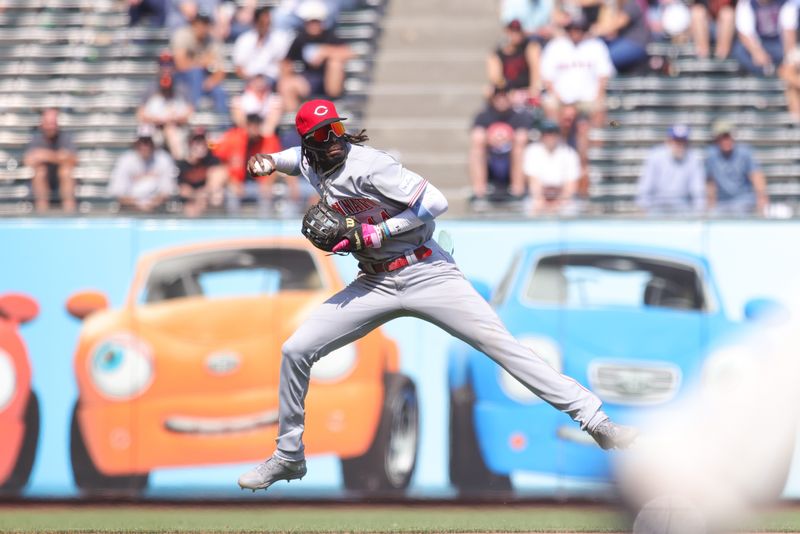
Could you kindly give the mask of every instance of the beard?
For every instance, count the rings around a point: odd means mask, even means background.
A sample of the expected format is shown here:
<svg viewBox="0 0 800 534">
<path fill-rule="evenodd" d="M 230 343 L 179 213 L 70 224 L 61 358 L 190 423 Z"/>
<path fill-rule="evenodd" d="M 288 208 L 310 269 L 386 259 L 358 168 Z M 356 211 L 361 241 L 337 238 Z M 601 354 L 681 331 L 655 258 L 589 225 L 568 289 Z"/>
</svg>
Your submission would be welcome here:
<svg viewBox="0 0 800 534">
<path fill-rule="evenodd" d="M 336 138 L 335 140 L 323 143 L 317 143 L 313 141 L 303 141 L 303 147 L 306 152 L 307 159 L 316 172 L 323 174 L 329 173 L 344 163 L 347 155 L 347 143 L 344 138 Z"/>
</svg>

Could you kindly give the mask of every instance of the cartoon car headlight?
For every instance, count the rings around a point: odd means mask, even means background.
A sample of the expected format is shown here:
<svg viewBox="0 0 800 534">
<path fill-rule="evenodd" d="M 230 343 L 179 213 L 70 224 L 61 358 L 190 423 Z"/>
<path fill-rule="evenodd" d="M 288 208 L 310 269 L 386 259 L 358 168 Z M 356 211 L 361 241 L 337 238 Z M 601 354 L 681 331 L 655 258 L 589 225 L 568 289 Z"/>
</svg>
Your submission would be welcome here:
<svg viewBox="0 0 800 534">
<path fill-rule="evenodd" d="M 562 368 L 562 359 L 561 350 L 558 344 L 550 338 L 538 336 L 527 336 L 519 339 L 520 343 L 532 350 L 556 371 L 561 372 Z M 499 368 L 499 375 L 498 379 L 502 390 L 508 397 L 518 402 L 528 404 L 540 401 L 538 397 L 531 392 L 515 378 L 502 368 Z"/>
<path fill-rule="evenodd" d="M 312 378 L 321 382 L 331 382 L 339 380 L 343 378 L 354 368 L 356 361 L 356 351 L 353 344 L 349 344 L 333 351 L 319 360 L 312 366 L 311 373 Z"/>
<path fill-rule="evenodd" d="M 152 350 L 147 343 L 131 334 L 121 333 L 105 339 L 98 343 L 92 351 L 91 357 L 87 360 L 91 378 L 100 393 L 114 400 L 129 399 L 143 392 L 151 383 L 153 376 L 153 367 Z"/>
<path fill-rule="evenodd" d="M 10 355 L 0 348 L 0 410 L 4 409 L 10 402 L 14 395 L 16 388 L 16 371 Z"/>
</svg>

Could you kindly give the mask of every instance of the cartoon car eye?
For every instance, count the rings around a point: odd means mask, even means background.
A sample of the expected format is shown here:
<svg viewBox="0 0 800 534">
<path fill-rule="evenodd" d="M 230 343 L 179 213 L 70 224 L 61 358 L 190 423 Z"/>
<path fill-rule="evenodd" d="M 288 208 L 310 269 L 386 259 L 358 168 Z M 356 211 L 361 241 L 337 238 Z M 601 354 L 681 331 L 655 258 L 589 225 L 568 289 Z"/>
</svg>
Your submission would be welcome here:
<svg viewBox="0 0 800 534">
<path fill-rule="evenodd" d="M 128 399 L 144 391 L 149 385 L 153 376 L 152 351 L 147 343 L 130 334 L 119 334 L 101 341 L 95 348 L 89 361 L 90 375 L 98 390 L 104 395 L 113 399 Z"/>
<path fill-rule="evenodd" d="M 16 389 L 16 374 L 14 365 L 10 355 L 0 347 L 0 410 L 4 409 L 12 400 Z"/>
<path fill-rule="evenodd" d="M 319 360 L 312 366 L 311 373 L 312 378 L 318 381 L 325 382 L 332 382 L 344 378 L 353 368 L 356 362 L 356 351 L 354 345 L 350 344 L 335 350 Z"/>
</svg>

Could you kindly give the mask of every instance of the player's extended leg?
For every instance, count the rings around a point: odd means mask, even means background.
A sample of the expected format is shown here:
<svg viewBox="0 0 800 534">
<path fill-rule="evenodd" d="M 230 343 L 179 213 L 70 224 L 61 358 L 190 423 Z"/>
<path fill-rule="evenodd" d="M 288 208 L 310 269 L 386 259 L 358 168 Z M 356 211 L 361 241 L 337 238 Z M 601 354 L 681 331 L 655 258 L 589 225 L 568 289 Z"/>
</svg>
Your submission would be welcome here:
<svg viewBox="0 0 800 534">
<path fill-rule="evenodd" d="M 518 342 L 508 331 L 492 308 L 475 290 L 455 264 L 441 261 L 431 264 L 418 264 L 408 268 L 403 274 L 406 290 L 401 295 L 401 302 L 405 308 L 421 318 L 437 325 L 489 356 L 538 396 L 560 410 L 568 414 L 596 439 L 603 448 L 624 447 L 635 438 L 635 432 L 609 423 L 607 415 L 601 410 L 602 403 L 598 397 L 573 379 L 556 371 L 530 349 Z M 622 430 L 626 430 L 625 435 L 616 435 Z"/>
<path fill-rule="evenodd" d="M 240 477 L 239 484 L 242 488 L 254 489 L 265 489 L 278 480 L 291 480 L 305 475 L 304 449 L 302 441 L 305 416 L 304 402 L 308 389 L 312 364 L 327 354 L 362 337 L 383 323 L 399 315 L 399 305 L 393 281 L 381 276 L 360 276 L 351 284 L 318 307 L 283 345 L 279 390 L 279 425 L 276 451 L 271 458 Z"/>
</svg>

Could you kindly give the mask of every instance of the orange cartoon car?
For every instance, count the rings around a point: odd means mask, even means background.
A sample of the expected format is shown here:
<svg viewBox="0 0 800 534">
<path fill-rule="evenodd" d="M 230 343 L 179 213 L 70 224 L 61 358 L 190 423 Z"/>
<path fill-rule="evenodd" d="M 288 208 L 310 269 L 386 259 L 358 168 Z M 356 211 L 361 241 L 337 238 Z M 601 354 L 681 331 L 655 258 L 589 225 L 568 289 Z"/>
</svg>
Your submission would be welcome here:
<svg viewBox="0 0 800 534">
<path fill-rule="evenodd" d="M 140 491 L 146 487 L 149 472 L 158 468 L 259 461 L 271 453 L 277 429 L 278 385 L 282 344 L 313 308 L 344 286 L 332 259 L 300 239 L 255 239 L 206 243 L 162 250 L 140 257 L 124 307 L 110 311 L 105 295 L 89 290 L 74 295 L 67 301 L 67 310 L 84 321 L 74 358 L 79 393 L 71 425 L 71 458 L 75 482 L 80 489 Z M 335 454 L 341 458 L 344 483 L 347 489 L 401 490 L 407 486 L 416 462 L 418 423 L 415 383 L 399 373 L 397 345 L 378 329 L 362 339 L 333 352 L 313 365 L 304 438 L 307 454 Z"/>
<path fill-rule="evenodd" d="M 13 494 L 19 492 L 27 483 L 35 459 L 39 432 L 39 408 L 37 396 L 31 389 L 31 368 L 25 343 L 20 336 L 18 330 L 19 326 L 34 319 L 38 315 L 39 309 L 38 304 L 31 298 L 25 295 L 16 293 L 8 293 L 0 296 L 0 492 Z"/>
</svg>

